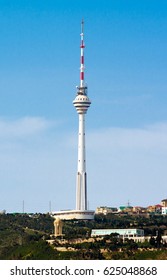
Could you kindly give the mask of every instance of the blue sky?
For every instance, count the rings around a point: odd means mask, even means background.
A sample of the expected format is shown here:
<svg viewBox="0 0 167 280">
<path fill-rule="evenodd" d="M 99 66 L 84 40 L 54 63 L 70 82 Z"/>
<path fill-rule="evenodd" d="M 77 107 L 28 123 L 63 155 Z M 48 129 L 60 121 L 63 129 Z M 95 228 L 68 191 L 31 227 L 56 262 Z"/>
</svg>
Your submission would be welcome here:
<svg viewBox="0 0 167 280">
<path fill-rule="evenodd" d="M 166 35 L 167 23 L 167 1 L 131 0 L 88 0 L 83 1 L 69 0 L 0 0 L 0 104 L 0 209 L 5 209 L 9 212 L 21 212 L 23 199 L 25 203 L 25 212 L 47 212 L 51 200 L 52 210 L 71 209 L 75 208 L 75 186 L 77 166 L 77 141 L 78 117 L 72 103 L 76 93 L 76 87 L 79 83 L 80 43 L 80 28 L 81 18 L 85 19 L 85 59 L 86 69 L 85 78 L 88 85 L 88 94 L 92 102 L 86 117 L 86 138 L 89 208 L 93 209 L 101 205 L 115 206 L 126 205 L 129 201 L 131 205 L 139 205 L 146 206 L 157 203 L 167 197 L 167 87 L 166 76 L 167 54 L 167 39 Z"/>
</svg>

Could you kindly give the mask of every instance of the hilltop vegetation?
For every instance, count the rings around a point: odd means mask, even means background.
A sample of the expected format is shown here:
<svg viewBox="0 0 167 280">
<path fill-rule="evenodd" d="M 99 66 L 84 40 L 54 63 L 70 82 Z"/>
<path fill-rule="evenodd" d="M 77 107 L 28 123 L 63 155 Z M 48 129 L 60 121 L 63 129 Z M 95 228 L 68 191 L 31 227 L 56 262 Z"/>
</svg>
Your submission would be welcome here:
<svg viewBox="0 0 167 280">
<path fill-rule="evenodd" d="M 96 216 L 94 221 L 66 221 L 63 226 L 64 240 L 56 239 L 53 245 L 49 245 L 47 241 L 53 232 L 53 218 L 51 218 L 49 214 L 36 214 L 32 215 L 24 214 L 8 214 L 4 215 L 0 215 L 0 259 L 19 259 L 23 260 L 30 259 L 98 259 L 167 259 L 167 253 L 166 244 L 162 244 L 161 236 L 167 228 L 167 217 L 160 215 L 147 218 L 139 216 L 135 217 L 129 216 L 118 216 L 114 215 L 100 216 Z M 114 235 L 108 236 L 102 239 L 90 239 L 91 228 L 139 228 L 144 229 L 146 235 L 154 236 L 158 233 L 157 239 L 151 238 L 150 242 L 145 242 L 140 244 L 130 240 L 124 242 Z M 59 251 L 59 247 L 63 247 L 64 251 Z"/>
<path fill-rule="evenodd" d="M 30 244 L 30 242 L 34 241 L 38 241 L 42 239 L 47 239 L 53 231 L 53 222 L 52 218 L 48 215 L 35 215 L 31 217 L 29 215 L 15 214 L 17 215 L 10 214 L 6 214 L 8 215 L 0 215 L 0 259 L 3 259 L 7 252 L 15 249 L 20 246 L 22 246 L 26 244 Z"/>
</svg>

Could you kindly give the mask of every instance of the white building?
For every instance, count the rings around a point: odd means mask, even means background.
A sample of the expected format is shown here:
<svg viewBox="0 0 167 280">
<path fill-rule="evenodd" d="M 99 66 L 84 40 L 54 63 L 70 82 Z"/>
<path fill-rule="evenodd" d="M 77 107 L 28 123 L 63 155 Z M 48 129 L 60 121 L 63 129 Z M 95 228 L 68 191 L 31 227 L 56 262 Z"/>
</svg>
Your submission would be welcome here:
<svg viewBox="0 0 167 280">
<path fill-rule="evenodd" d="M 167 207 L 162 207 L 162 215 L 167 215 Z"/>
<path fill-rule="evenodd" d="M 117 233 L 120 237 L 125 238 L 136 237 L 140 237 L 144 236 L 144 230 L 140 229 L 92 229 L 91 236 L 92 237 L 97 237 L 109 235 L 113 233 Z"/>
</svg>

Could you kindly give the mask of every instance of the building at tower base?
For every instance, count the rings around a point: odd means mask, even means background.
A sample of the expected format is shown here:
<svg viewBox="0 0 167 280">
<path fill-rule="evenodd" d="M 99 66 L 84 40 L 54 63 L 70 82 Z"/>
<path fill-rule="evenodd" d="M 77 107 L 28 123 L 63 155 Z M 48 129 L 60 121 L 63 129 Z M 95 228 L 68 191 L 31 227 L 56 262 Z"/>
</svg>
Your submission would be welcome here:
<svg viewBox="0 0 167 280">
<path fill-rule="evenodd" d="M 59 218 L 62 220 L 72 220 L 76 219 L 77 220 L 93 220 L 94 218 L 94 216 L 95 212 L 90 210 L 64 210 L 60 211 L 52 212 L 51 215 L 54 219 Z"/>
</svg>

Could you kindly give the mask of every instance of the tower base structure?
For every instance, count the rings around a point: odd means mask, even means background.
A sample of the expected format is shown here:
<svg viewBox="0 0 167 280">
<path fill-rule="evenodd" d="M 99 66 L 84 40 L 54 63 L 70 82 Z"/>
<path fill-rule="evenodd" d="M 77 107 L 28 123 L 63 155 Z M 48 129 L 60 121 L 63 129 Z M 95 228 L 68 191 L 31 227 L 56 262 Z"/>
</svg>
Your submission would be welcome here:
<svg viewBox="0 0 167 280">
<path fill-rule="evenodd" d="M 93 220 L 94 218 L 94 216 L 95 212 L 91 210 L 63 210 L 61 211 L 52 212 L 51 215 L 54 219 L 60 218 L 58 219 L 62 220 L 75 220 L 73 219 L 80 220 Z"/>
</svg>

